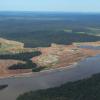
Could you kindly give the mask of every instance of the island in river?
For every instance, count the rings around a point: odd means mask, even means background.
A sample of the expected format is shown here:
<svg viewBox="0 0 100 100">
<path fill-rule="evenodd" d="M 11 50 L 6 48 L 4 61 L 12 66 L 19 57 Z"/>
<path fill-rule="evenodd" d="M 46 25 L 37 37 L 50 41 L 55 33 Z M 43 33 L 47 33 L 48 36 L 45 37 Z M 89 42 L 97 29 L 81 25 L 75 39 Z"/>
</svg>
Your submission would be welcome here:
<svg viewBox="0 0 100 100">
<path fill-rule="evenodd" d="M 20 75 L 28 73 L 37 72 L 37 71 L 53 69 L 58 68 L 66 67 L 70 68 L 70 65 L 72 65 L 78 62 L 83 59 L 87 58 L 88 57 L 94 56 L 98 54 L 100 54 L 100 50 L 94 50 L 87 48 L 81 48 L 80 46 L 84 45 L 87 46 L 93 46 L 100 47 L 100 41 L 94 42 L 78 43 L 74 43 L 71 45 L 63 45 L 52 43 L 50 47 L 46 47 L 30 48 L 26 48 L 24 47 L 24 43 L 8 40 L 1 38 L 0 39 L 0 77 L 8 77 L 13 76 Z"/>
</svg>

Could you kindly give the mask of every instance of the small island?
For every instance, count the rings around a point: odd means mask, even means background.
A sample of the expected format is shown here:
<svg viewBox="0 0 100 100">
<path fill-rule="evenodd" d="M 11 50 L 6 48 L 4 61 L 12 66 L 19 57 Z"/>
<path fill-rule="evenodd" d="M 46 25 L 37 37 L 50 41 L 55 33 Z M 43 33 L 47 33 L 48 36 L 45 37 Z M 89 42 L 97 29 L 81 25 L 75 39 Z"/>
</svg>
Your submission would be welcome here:
<svg viewBox="0 0 100 100">
<path fill-rule="evenodd" d="M 6 88 L 7 87 L 9 86 L 7 85 L 0 85 L 0 90 L 2 90 Z"/>
</svg>

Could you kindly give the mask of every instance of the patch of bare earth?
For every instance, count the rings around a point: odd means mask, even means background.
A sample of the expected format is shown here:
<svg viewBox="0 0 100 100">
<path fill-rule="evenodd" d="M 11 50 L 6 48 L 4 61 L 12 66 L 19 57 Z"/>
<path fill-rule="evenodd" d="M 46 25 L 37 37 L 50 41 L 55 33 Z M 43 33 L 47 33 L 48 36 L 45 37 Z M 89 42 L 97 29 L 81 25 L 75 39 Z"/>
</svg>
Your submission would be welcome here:
<svg viewBox="0 0 100 100">
<path fill-rule="evenodd" d="M 49 67 L 55 68 L 62 67 L 66 67 L 73 64 L 74 63 L 79 61 L 85 58 L 97 55 L 98 54 L 100 54 L 100 50 L 94 50 L 82 48 L 80 48 L 75 45 L 62 45 L 52 44 L 51 47 L 39 48 L 39 49 L 42 53 L 43 54 L 37 57 L 33 57 L 32 60 L 34 62 L 38 65 L 41 66 L 45 66 L 51 68 Z M 97 46 L 99 43 L 98 41 L 97 44 L 93 42 L 91 44 L 91 42 L 89 43 L 88 41 L 87 45 L 90 45 L 88 44 L 92 45 L 96 44 Z M 85 44 L 86 46 L 86 43 Z"/>
<path fill-rule="evenodd" d="M 39 66 L 50 68 L 68 67 L 70 66 L 68 65 L 71 65 L 79 61 L 88 57 L 94 56 L 98 54 L 100 54 L 100 50 L 95 50 L 83 48 L 79 48 L 78 46 L 74 44 L 70 45 L 63 45 L 52 44 L 50 45 L 52 46 L 48 47 L 35 48 L 43 54 L 40 55 L 32 58 L 33 63 L 35 63 Z M 0 63 L 0 77 L 2 77 L 15 76 L 23 73 L 27 73 L 32 72 L 32 69 L 21 69 L 13 70 L 9 70 L 8 67 L 13 65 L 16 64 L 21 63 L 25 63 L 25 62 L 17 60 L 2 60 L 1 58 Z M 99 42 L 95 43 L 97 42 L 87 42 L 89 43 L 85 43 L 85 45 L 98 46 L 100 46 Z"/>
<path fill-rule="evenodd" d="M 27 69 L 21 69 L 13 70 L 9 70 L 8 67 L 13 65 L 16 64 L 21 63 L 25 63 L 25 62 L 17 60 L 0 60 L 0 77 L 3 77 L 17 75 L 18 74 L 31 72 L 33 70 Z"/>
</svg>

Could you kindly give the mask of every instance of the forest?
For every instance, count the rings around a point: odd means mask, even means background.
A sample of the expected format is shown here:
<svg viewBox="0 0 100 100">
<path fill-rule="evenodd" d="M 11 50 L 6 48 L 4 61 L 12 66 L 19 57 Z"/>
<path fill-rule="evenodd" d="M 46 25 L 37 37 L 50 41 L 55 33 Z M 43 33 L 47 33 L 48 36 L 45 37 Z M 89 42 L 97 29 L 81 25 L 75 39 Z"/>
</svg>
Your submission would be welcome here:
<svg viewBox="0 0 100 100">
<path fill-rule="evenodd" d="M 81 80 L 74 82 L 70 82 L 63 85 L 59 87 L 49 89 L 45 90 L 40 90 L 35 92 L 31 91 L 32 92 L 24 93 L 24 94 L 19 96 L 17 99 L 18 100 L 100 100 L 100 74 L 95 74 L 97 75 L 94 75 L 90 78 L 82 80 Z"/>
<path fill-rule="evenodd" d="M 35 51 L 33 52 L 28 52 L 22 53 L 8 54 L 0 54 L 0 59 L 11 59 L 18 60 L 27 61 L 33 57 L 38 56 L 42 53 L 39 51 Z"/>
<path fill-rule="evenodd" d="M 50 13 L 44 12 L 46 13 L 34 12 L 0 12 L 0 37 L 12 40 L 20 41 L 24 43 L 26 47 L 38 47 L 49 46 L 52 44 L 50 43 L 66 44 L 70 44 L 73 42 L 97 41 L 100 40 L 100 37 L 95 36 L 98 35 L 100 35 L 100 14 L 94 14 L 76 13 Z"/>
<path fill-rule="evenodd" d="M 37 51 L 33 51 L 35 52 L 27 52 L 23 53 L 9 54 L 2 54 L 0 55 L 0 59 L 12 59 L 16 60 L 25 61 L 24 65 L 23 63 L 21 63 L 15 64 L 11 66 L 9 66 L 10 71 L 11 70 L 22 69 L 33 69 L 34 71 L 40 68 L 37 68 L 37 65 L 31 61 L 31 58 L 35 56 L 37 56 L 41 54 L 41 52 Z"/>
</svg>

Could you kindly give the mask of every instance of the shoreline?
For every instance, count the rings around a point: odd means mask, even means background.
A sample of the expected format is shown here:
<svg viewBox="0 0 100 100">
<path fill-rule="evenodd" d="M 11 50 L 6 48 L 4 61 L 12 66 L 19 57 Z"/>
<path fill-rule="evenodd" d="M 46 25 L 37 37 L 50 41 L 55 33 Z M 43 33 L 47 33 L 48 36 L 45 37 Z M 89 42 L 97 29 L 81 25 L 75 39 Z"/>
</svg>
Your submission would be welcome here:
<svg viewBox="0 0 100 100">
<path fill-rule="evenodd" d="M 43 70 L 39 72 L 31 72 L 25 73 L 17 74 L 6 76 L 4 76 L 0 77 L 0 80 L 5 79 L 14 78 L 18 78 L 31 77 L 32 75 L 41 74 L 39 73 L 51 72 L 59 70 L 57 71 L 63 71 L 65 69 L 71 69 L 77 67 L 75 66 L 79 64 L 77 63 L 81 63 L 80 62 L 89 58 L 97 56 L 98 54 L 97 55 L 84 58 L 76 62 L 75 62 L 72 64 L 65 67 L 54 68 L 48 69 Z"/>
<path fill-rule="evenodd" d="M 56 70 L 61 71 L 65 69 L 68 69 L 75 68 L 75 66 L 79 63 L 77 62 L 76 62 L 71 65 L 64 67 L 56 68 L 46 69 L 48 70 L 43 70 L 39 72 L 32 72 L 19 74 L 6 76 L 2 77 L 0 77 L 0 80 L 5 79 L 13 78 L 17 78 L 30 77 L 35 74 L 35 75 L 38 74 L 48 72 L 58 71 Z"/>
<path fill-rule="evenodd" d="M 30 72 L 19 73 L 19 74 L 8 74 L 8 75 L 2 75 L 2 76 L 0 76 L 0 79 L 7 79 L 7 78 L 16 78 L 16 77 L 19 77 L 20 78 L 20 77 L 31 77 L 32 75 L 35 75 L 40 73 L 45 73 L 45 72 L 48 72 L 49 73 L 49 72 L 53 72 L 53 71 L 61 71 L 65 69 L 71 69 L 71 68 L 74 68 L 77 64 L 83 60 L 87 59 L 88 58 L 94 57 L 100 54 L 100 51 L 98 50 L 97 51 L 99 51 L 99 52 L 97 52 L 95 54 L 93 54 L 91 56 L 83 56 L 83 57 L 81 57 L 81 59 L 78 60 L 78 61 L 72 63 L 64 67 L 61 66 L 62 67 L 48 68 L 40 71 L 40 72 L 32 72 L 31 70 Z M 94 50 L 92 50 L 94 52 Z M 83 49 L 84 50 L 84 49 Z M 87 49 L 86 50 L 87 50 Z M 95 50 L 96 51 L 96 50 Z"/>
<path fill-rule="evenodd" d="M 44 89 L 56 87 L 60 86 L 68 82 L 69 82 L 85 79 L 89 77 L 90 77 L 95 74 L 100 73 L 100 66 L 99 68 L 100 62 L 100 55 L 98 58 L 98 54 L 95 58 L 94 56 L 93 59 L 90 57 L 84 60 L 82 58 L 82 61 L 77 64 L 79 65 L 73 66 L 69 66 L 69 69 L 62 68 L 59 70 L 54 70 L 56 71 L 51 70 L 51 72 L 45 72 L 38 74 L 40 73 L 33 74 L 29 74 L 22 76 L 22 78 L 18 77 L 20 78 L 11 78 L 1 79 L 0 81 L 1 85 L 5 83 L 8 84 L 8 87 L 2 91 L 1 90 L 0 96 L 0 100 L 8 100 L 8 97 L 11 100 L 16 100 L 17 96 L 24 93 L 28 91 L 37 91 L 41 89 Z M 70 67 L 76 67 L 74 68 L 70 69 L 72 68 Z M 93 63 L 94 61 L 94 65 L 93 67 Z M 4 95 L 7 94 L 6 96 Z M 25 77 L 26 76 L 28 77 Z"/>
</svg>

